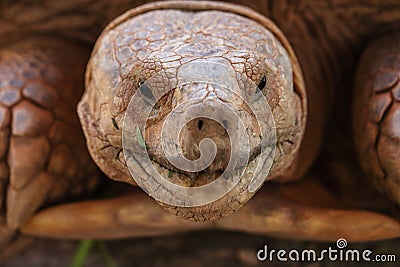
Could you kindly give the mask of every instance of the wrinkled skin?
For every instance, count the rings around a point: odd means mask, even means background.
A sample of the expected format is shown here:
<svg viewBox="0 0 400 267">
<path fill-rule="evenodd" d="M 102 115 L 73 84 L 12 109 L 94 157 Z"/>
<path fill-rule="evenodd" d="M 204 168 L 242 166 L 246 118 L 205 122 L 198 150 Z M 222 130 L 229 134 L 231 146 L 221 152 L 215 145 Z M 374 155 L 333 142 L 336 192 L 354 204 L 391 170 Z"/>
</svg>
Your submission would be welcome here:
<svg viewBox="0 0 400 267">
<path fill-rule="evenodd" d="M 353 109 L 354 121 L 355 142 L 358 149 L 361 165 L 373 179 L 378 188 L 388 194 L 388 196 L 400 204 L 400 162 L 399 158 L 400 154 L 400 90 L 400 35 L 397 33 L 390 36 L 385 37 L 375 41 L 365 50 L 358 69 L 356 79 L 354 105 Z"/>
<path fill-rule="evenodd" d="M 290 61 L 298 64 L 295 58 L 290 59 L 288 53 L 277 38 L 262 25 L 253 21 L 227 12 L 209 11 L 192 13 L 172 10 L 157 10 L 142 14 L 128 14 L 121 18 L 122 24 L 109 27 L 100 39 L 95 48 L 87 72 L 87 89 L 78 109 L 86 133 L 90 152 L 103 171 L 113 179 L 134 184 L 125 162 L 124 153 L 119 153 L 122 149 L 122 127 L 128 127 L 123 121 L 129 102 L 141 82 L 153 78 L 160 70 L 167 71 L 168 83 L 182 78 L 178 75 L 192 76 L 196 73 L 183 73 L 187 63 L 203 60 L 231 66 L 240 76 L 234 80 L 239 83 L 246 83 L 246 78 L 258 85 L 263 78 L 267 81 L 262 91 L 266 98 L 270 107 L 275 121 L 277 145 L 272 169 L 267 179 L 273 179 L 280 176 L 288 179 L 288 169 L 297 153 L 304 130 L 305 102 L 302 82 L 293 85 L 293 76 L 301 76 L 298 69 L 292 70 Z M 209 119 L 198 119 L 191 121 L 182 129 L 180 143 L 187 158 L 196 159 L 197 145 L 203 138 L 209 137 L 216 143 L 217 153 L 213 162 L 205 171 L 193 174 L 179 170 L 171 164 L 165 156 L 160 143 L 161 131 L 167 115 L 175 108 L 189 99 L 198 98 L 201 105 L 205 105 L 211 101 L 210 89 L 216 94 L 219 102 L 230 103 L 238 110 L 246 110 L 242 102 L 235 100 L 215 85 L 212 89 L 196 84 L 175 88 L 158 101 L 159 111 L 148 120 L 145 132 L 146 146 L 150 157 L 160 173 L 167 173 L 168 169 L 174 171 L 174 178 L 178 184 L 185 186 L 197 186 L 214 179 L 220 175 L 230 158 L 228 136 Z M 199 207 L 187 208 L 170 207 L 174 213 L 197 221 L 212 220 L 226 215 L 242 206 L 255 192 L 249 192 L 245 174 L 233 191 L 214 202 Z M 261 147 L 260 133 L 252 135 L 258 131 L 256 119 L 249 110 L 231 121 L 227 120 L 226 124 L 234 124 L 236 120 L 245 121 L 250 141 L 250 162 L 258 160 Z M 166 81 L 156 82 L 156 91 L 169 85 Z M 255 164 L 249 163 L 244 173 L 255 171 Z M 130 116 L 137 118 L 143 110 L 139 108 L 138 113 Z M 210 106 L 218 108 L 218 103 L 211 102 Z M 240 31 L 245 32 L 241 39 L 237 36 Z M 153 17 L 163 18 L 154 23 Z M 197 127 L 199 120 L 203 121 L 201 127 Z M 187 106 L 185 113 L 192 106 Z"/>
<path fill-rule="evenodd" d="M 385 33 L 390 37 L 395 22 L 400 20 L 400 7 L 398 1 L 380 3 L 372 1 L 360 4 L 354 2 L 276 1 L 267 2 L 254 0 L 246 3 L 276 23 L 290 43 L 299 60 L 307 92 L 307 123 L 303 140 L 293 146 L 300 146 L 289 170 L 280 177 L 281 181 L 301 178 L 322 151 L 313 173 L 300 182 L 287 185 L 268 183 L 243 208 L 224 219 L 214 223 L 193 224 L 165 212 L 143 193 L 133 189 L 112 200 L 90 201 L 47 208 L 24 223 L 39 206 L 70 198 L 70 193 L 61 185 L 59 197 L 53 199 L 49 194 L 54 185 L 45 178 L 47 174 L 59 178 L 45 166 L 34 171 L 46 173 L 27 180 L 29 187 L 13 201 L 5 199 L 16 193 L 9 163 L 12 150 L 17 151 L 11 142 L 13 137 L 12 117 L 6 114 L 15 114 L 17 106 L 11 108 L 2 105 L 2 146 L 8 148 L 2 158 L 2 174 L 0 185 L 3 194 L 0 224 L 0 245 L 6 248 L 2 253 L 12 250 L 14 246 L 4 245 L 20 239 L 17 228 L 26 236 L 43 236 L 75 238 L 110 238 L 155 235 L 213 227 L 274 235 L 280 237 L 325 240 L 334 240 L 340 237 L 358 241 L 400 237 L 400 226 L 398 222 L 398 206 L 394 206 L 373 190 L 357 166 L 352 139 L 359 152 L 361 164 L 372 179 L 397 202 L 399 125 L 397 113 L 399 68 L 393 63 L 400 55 L 391 37 L 381 38 Z M 28 54 L 44 55 L 45 67 L 57 69 L 63 78 L 61 84 L 66 84 L 83 74 L 84 60 L 101 30 L 111 19 L 139 3 L 97 1 L 93 6 L 79 0 L 63 3 L 42 1 L 27 8 L 24 2 L 16 3 L 4 1 L 0 4 L 0 36 L 8 36 L 0 40 L 2 53 L 10 53 L 21 42 L 28 46 Z M 120 148 L 118 135 L 110 134 L 104 142 L 92 144 L 92 149 L 108 146 L 109 157 L 103 157 L 112 167 L 104 169 L 113 179 L 127 177 L 123 166 L 118 159 Z M 82 173 L 70 178 L 81 188 L 92 188 L 91 175 L 93 167 L 83 159 Z M 351 95 L 355 65 L 368 39 L 376 39 L 378 43 L 364 54 L 359 73 L 356 77 L 355 95 Z M 25 40 L 32 33 L 52 36 L 47 45 L 58 48 L 55 56 L 45 46 Z M 23 95 L 18 103 L 29 102 L 29 113 L 43 109 L 54 115 L 61 102 L 53 103 L 54 109 L 47 108 Z M 78 73 L 72 74 L 59 64 L 51 65 L 51 61 L 58 56 L 64 62 L 72 61 Z M 81 87 L 72 85 L 70 108 L 75 109 Z M 21 124 L 36 134 L 47 136 L 44 126 Z M 356 139 L 351 133 L 351 107 L 354 107 L 354 126 Z M 52 155 L 44 152 L 37 160 L 48 162 Z M 66 126 L 69 130 L 77 129 L 76 117 Z M 79 144 L 76 151 L 67 153 L 87 154 L 85 149 Z M 106 118 L 106 129 L 113 133 L 113 122 Z M 46 83 L 43 77 L 43 84 L 57 92 L 58 85 Z M 99 137 L 98 132 L 92 131 L 87 136 Z M 42 93 L 35 93 L 35 98 L 40 100 Z M 19 56 L 23 63 L 30 62 L 24 57 Z M 261 77 L 249 77 L 257 83 Z M 31 132 L 20 140 L 29 140 Z M 291 56 L 292 69 L 297 67 Z M 294 85 L 302 83 L 298 79 L 294 79 Z M 372 156 L 366 159 L 364 150 Z M 210 10 L 205 3 L 201 9 Z M 9 204 L 20 208 L 11 210 Z M 281 37 L 285 49 L 289 47 Z M 364 114 L 371 114 L 367 122 Z M 381 74 L 389 71 L 395 75 Z M 24 92 L 22 86 L 16 90 Z M 50 146 L 51 152 L 57 146 Z M 68 157 L 74 163 L 75 157 Z M 34 185 L 41 189 L 36 191 Z"/>
<path fill-rule="evenodd" d="M 0 226 L 0 231 L 3 241 L 12 240 L 15 236 L 15 230 L 25 223 L 36 211 L 41 206 L 50 204 L 59 203 L 66 198 L 75 199 L 92 191 L 97 182 L 98 173 L 87 152 L 74 108 L 79 98 L 83 67 L 85 57 L 76 57 L 76 54 L 87 55 L 86 51 L 78 46 L 59 41 L 44 36 L 40 38 L 33 38 L 14 43 L 10 46 L 5 46 L 0 53 L 1 60 L 0 64 L 1 86 L 0 100 L 1 128 L 1 168 L 0 191 L 2 195 L 0 202 L 0 210 L 4 221 Z M 57 50 L 61 48 L 68 49 L 69 53 L 59 55 Z"/>
</svg>

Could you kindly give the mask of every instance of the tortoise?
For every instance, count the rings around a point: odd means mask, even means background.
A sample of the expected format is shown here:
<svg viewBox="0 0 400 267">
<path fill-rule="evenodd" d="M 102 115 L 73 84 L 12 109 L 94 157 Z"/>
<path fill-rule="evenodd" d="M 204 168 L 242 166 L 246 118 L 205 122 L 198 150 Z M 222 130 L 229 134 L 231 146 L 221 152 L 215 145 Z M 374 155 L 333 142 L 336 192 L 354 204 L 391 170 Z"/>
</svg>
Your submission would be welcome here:
<svg viewBox="0 0 400 267">
<path fill-rule="evenodd" d="M 33 237 L 74 238 L 119 238 L 149 236 L 212 228 L 251 232 L 285 238 L 334 241 L 341 237 L 351 241 L 381 240 L 400 236 L 399 210 L 400 198 L 400 35 L 399 31 L 400 3 L 394 0 L 379 3 L 374 1 L 248 1 L 245 6 L 236 3 L 205 1 L 169 1 L 142 3 L 135 1 L 98 1 L 89 5 L 84 1 L 3 2 L 1 7 L 0 116 L 1 120 L 0 239 L 1 253 L 5 255 Z M 90 155 L 104 174 L 113 180 L 107 182 L 91 160 Z M 83 79 L 86 65 L 86 88 L 82 97 Z M 101 190 L 102 198 L 94 198 L 92 193 Z M 96 37 L 108 22 L 93 47 Z"/>
</svg>

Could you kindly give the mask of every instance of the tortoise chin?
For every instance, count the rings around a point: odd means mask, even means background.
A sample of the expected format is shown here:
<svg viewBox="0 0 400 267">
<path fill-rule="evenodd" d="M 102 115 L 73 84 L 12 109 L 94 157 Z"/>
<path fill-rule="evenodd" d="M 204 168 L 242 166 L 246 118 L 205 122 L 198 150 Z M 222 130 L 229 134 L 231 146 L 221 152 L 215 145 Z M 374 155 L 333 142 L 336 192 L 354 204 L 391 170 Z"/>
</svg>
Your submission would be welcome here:
<svg viewBox="0 0 400 267">
<path fill-rule="evenodd" d="M 110 178 L 138 185 L 169 210 L 188 219 L 200 221 L 217 219 L 236 210 L 248 201 L 267 179 L 283 178 L 294 179 L 293 168 L 289 170 L 298 152 L 305 126 L 306 102 L 301 74 L 295 57 L 290 46 L 274 24 L 264 17 L 259 21 L 250 19 L 238 8 L 237 13 L 212 10 L 207 11 L 155 10 L 140 11 L 134 9 L 121 16 L 108 26 L 98 40 L 87 69 L 86 91 L 79 105 L 79 113 L 87 139 L 90 152 L 95 161 Z"/>
</svg>

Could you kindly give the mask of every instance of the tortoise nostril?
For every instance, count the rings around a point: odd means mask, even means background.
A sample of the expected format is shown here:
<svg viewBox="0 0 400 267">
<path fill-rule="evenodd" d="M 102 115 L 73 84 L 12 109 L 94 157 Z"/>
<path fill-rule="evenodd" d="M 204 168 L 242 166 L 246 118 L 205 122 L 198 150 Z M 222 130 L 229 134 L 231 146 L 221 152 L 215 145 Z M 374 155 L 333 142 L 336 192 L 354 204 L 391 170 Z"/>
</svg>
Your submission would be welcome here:
<svg viewBox="0 0 400 267">
<path fill-rule="evenodd" d="M 203 120 L 199 120 L 198 123 L 198 129 L 201 130 L 203 126 L 203 122 L 204 124 Z"/>
</svg>

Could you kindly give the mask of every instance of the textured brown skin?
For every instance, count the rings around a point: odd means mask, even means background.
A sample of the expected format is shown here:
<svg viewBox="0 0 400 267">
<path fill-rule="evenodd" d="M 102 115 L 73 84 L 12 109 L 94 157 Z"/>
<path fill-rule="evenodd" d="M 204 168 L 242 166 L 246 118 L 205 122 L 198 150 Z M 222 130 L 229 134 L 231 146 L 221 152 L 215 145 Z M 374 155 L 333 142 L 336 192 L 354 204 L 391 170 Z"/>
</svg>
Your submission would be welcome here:
<svg viewBox="0 0 400 267">
<path fill-rule="evenodd" d="M 16 230 L 42 206 L 56 203 L 86 195 L 92 190 L 97 182 L 97 171 L 86 150 L 84 140 L 78 123 L 77 116 L 74 110 L 81 93 L 81 82 L 87 51 L 76 45 L 45 36 L 16 41 L 0 49 L 0 114 L 1 134 L 0 174 L 0 248 L 8 241 L 17 237 Z M 66 52 L 61 52 L 64 48 Z"/>
<path fill-rule="evenodd" d="M 267 84 L 263 92 L 268 101 L 275 119 L 277 131 L 277 148 L 271 173 L 267 178 L 271 180 L 280 177 L 288 180 L 300 177 L 303 173 L 293 173 L 288 167 L 297 168 L 293 162 L 295 157 L 303 157 L 297 154 L 305 128 L 306 104 L 304 85 L 297 60 L 283 35 L 272 22 L 249 9 L 233 5 L 207 2 L 201 3 L 188 2 L 164 3 L 160 2 L 156 6 L 150 5 L 129 11 L 115 20 L 107 27 L 99 38 L 93 51 L 86 75 L 86 91 L 77 109 L 87 138 L 89 151 L 102 170 L 113 179 L 135 184 L 127 168 L 122 150 L 122 128 L 126 108 L 140 81 L 145 81 L 163 69 L 175 73 L 185 62 L 200 59 L 219 61 L 229 65 L 258 85 L 264 74 L 267 78 Z M 192 220 L 199 221 L 214 220 L 231 213 L 243 205 L 254 193 L 247 192 L 247 184 L 238 183 L 235 189 L 213 203 L 193 208 L 168 207 L 173 213 Z M 174 101 L 178 104 L 190 94 L 201 94 L 201 89 L 174 90 L 160 105 L 162 109 L 158 116 L 148 121 L 145 137 L 149 156 L 156 163 L 166 168 L 174 170 L 167 162 L 160 145 L 159 138 L 165 117 L 173 108 Z M 209 127 L 210 122 L 204 120 L 204 126 L 200 131 L 195 127 L 188 127 L 184 129 L 182 144 L 187 144 L 189 153 L 203 136 L 213 138 L 221 152 L 225 146 L 223 132 L 217 133 L 216 128 Z M 188 178 L 187 174 L 175 173 L 173 178 L 185 186 L 193 179 L 198 185 L 204 180 L 212 179 L 215 171 L 229 159 L 224 158 L 222 153 L 217 156 L 208 173 Z M 283 46 L 290 56 L 280 56 L 293 66 L 293 71 L 266 66 L 280 64 L 277 58 Z M 256 149 L 259 141 L 251 139 L 252 155 L 257 156 Z M 293 76 L 294 83 L 287 87 L 282 85 L 290 82 L 283 78 L 289 75 Z M 250 116 L 246 118 L 250 128 L 254 124 Z M 243 29 L 247 30 L 238 38 L 236 33 Z M 163 18 L 156 22 L 151 21 L 155 17 Z M 118 129 L 114 126 L 112 119 L 119 125 Z M 175 9 L 186 9 L 190 12 L 179 11 Z M 142 28 L 149 29 L 143 33 Z M 159 27 L 153 30 L 149 27 Z M 262 48 L 268 44 L 268 49 Z M 222 26 L 223 30 L 217 30 Z"/>
<path fill-rule="evenodd" d="M 354 209 L 320 184 L 311 178 L 295 184 L 270 184 L 254 196 L 249 202 L 236 212 L 220 220 L 213 222 L 194 223 L 166 212 L 149 197 L 135 189 L 129 194 L 112 199 L 104 200 L 92 200 L 52 207 L 41 212 L 32 219 L 22 230 L 24 234 L 44 237 L 63 238 L 85 238 L 108 239 L 172 234 L 180 232 L 198 230 L 217 229 L 239 231 L 272 236 L 280 238 L 328 241 L 334 241 L 340 238 L 345 238 L 349 241 L 368 241 L 394 238 L 400 236 L 400 225 L 397 220 L 376 212 L 368 211 L 368 204 Z"/>
<path fill-rule="evenodd" d="M 98 70 L 96 63 L 94 66 L 89 65 L 89 72 L 87 76 L 87 94 L 83 99 L 79 108 L 84 127 L 89 133 L 89 148 L 102 169 L 112 178 L 134 184 L 124 166 L 124 160 L 120 149 L 121 143 L 120 138 L 107 116 L 115 118 L 118 125 L 122 124 L 122 115 L 130 97 L 138 86 L 137 84 L 140 79 L 145 80 L 157 70 L 150 67 L 151 59 L 146 58 L 146 49 L 143 49 L 145 59 L 150 60 L 148 64 L 141 63 L 144 59 L 136 58 L 135 53 L 142 52 L 139 48 L 135 48 L 135 42 L 153 42 L 145 37 L 134 39 L 127 43 L 131 45 L 130 54 L 122 54 L 124 46 L 119 44 L 117 40 L 123 38 L 122 34 L 117 31 L 118 26 L 143 13 L 150 12 L 155 9 L 173 9 L 196 10 L 200 11 L 209 9 L 228 10 L 234 13 L 241 13 L 233 6 L 215 3 L 194 3 L 176 2 L 167 4 L 160 2 L 153 5 L 147 5 L 128 12 L 114 21 L 106 28 L 93 52 L 93 58 L 104 56 L 100 47 L 110 45 L 116 47 L 116 51 L 108 53 L 115 53 L 117 58 L 122 56 L 125 60 L 134 59 L 127 66 L 134 65 L 133 72 L 140 74 L 130 76 L 124 72 L 123 62 L 119 63 L 120 69 L 119 76 L 122 80 L 128 79 L 132 82 L 128 85 L 128 89 L 124 88 L 119 90 L 130 92 L 125 94 L 118 91 L 108 91 L 102 87 L 104 72 Z M 333 79 L 343 74 L 337 62 L 333 62 L 334 54 L 346 51 L 336 51 L 337 47 L 331 47 L 332 44 L 346 46 L 342 43 L 350 40 L 338 39 L 340 34 L 326 36 L 312 32 L 311 36 L 294 34 L 294 45 L 311 45 L 313 49 L 302 48 L 298 52 L 300 57 L 304 57 L 302 63 L 305 71 L 309 70 L 308 82 L 308 90 L 312 103 L 309 107 L 310 111 L 307 132 L 304 138 L 301 151 L 297 155 L 298 161 L 292 161 L 292 171 L 284 171 L 280 180 L 292 180 L 303 176 L 313 158 L 315 158 L 324 123 L 331 110 L 330 104 L 334 102 L 333 96 L 345 97 L 348 92 L 337 89 L 338 93 L 333 92 L 335 83 Z M 352 20 L 361 30 L 357 30 L 352 23 L 347 28 L 341 26 L 340 30 L 353 30 L 353 38 L 367 29 L 357 23 L 357 14 Z M 192 212 L 206 215 L 208 208 L 198 210 L 192 209 L 188 216 L 184 210 L 173 211 L 185 217 L 191 217 Z M 148 145 L 151 154 L 154 140 L 150 139 L 155 136 L 150 134 Z M 164 12 L 167 22 L 174 19 L 168 17 L 170 11 L 166 10 Z M 319 46 L 313 46 L 313 37 L 320 40 Z M 360 11 L 355 4 L 353 9 L 349 8 L 349 13 Z M 300 26 L 309 19 L 307 11 L 304 21 L 298 21 Z M 255 14 L 248 13 L 247 16 L 257 21 Z M 166 41 L 166 36 L 162 36 L 161 41 L 170 44 L 172 41 Z M 229 40 L 229 35 L 234 33 L 228 30 L 225 38 Z M 319 39 L 324 37 L 327 39 L 331 38 L 332 43 Z M 303 39 L 296 39 L 296 35 L 308 39 L 309 43 Z M 157 126 L 149 131 L 153 134 L 157 132 Z M 154 65 L 160 69 L 166 66 L 161 64 Z M 154 12 L 153 17 L 165 17 Z M 100 112 L 96 106 L 100 105 L 104 111 Z M 227 206 L 231 207 L 235 205 L 228 201 Z M 173 54 L 179 58 L 185 58 L 181 55 Z M 332 22 L 332 18 L 328 16 L 327 21 Z M 307 54 L 308 51 L 313 51 L 314 55 Z M 346 73 L 348 66 L 342 66 Z M 141 71 L 136 71 L 137 63 Z M 92 82 L 98 78 L 101 82 Z M 185 20 L 183 12 L 181 20 Z M 374 17 L 369 21 L 373 24 Z M 160 49 L 155 44 L 155 50 Z M 274 177 L 273 170 L 270 177 Z M 172 35 L 177 33 L 172 30 Z M 298 25 L 292 28 L 298 29 Z M 350 57 L 347 63 L 351 63 Z M 110 162 L 110 158 L 116 158 Z M 288 29 L 289 33 L 294 31 Z M 209 219 L 207 216 L 202 218 Z"/>
<path fill-rule="evenodd" d="M 400 203 L 400 35 L 397 31 L 391 35 L 378 37 L 366 48 L 360 61 L 355 80 L 354 104 L 353 108 L 355 141 L 358 151 L 361 165 L 380 190 L 384 192 L 397 203 Z"/>
<path fill-rule="evenodd" d="M 316 216 L 325 221 L 325 227 L 331 227 L 331 233 L 337 234 L 341 229 L 349 231 L 346 236 L 351 235 L 350 240 L 382 239 L 400 236 L 399 223 L 384 215 L 378 214 L 387 203 L 376 201 L 371 204 L 371 199 L 378 200 L 379 196 L 371 194 L 361 201 L 354 197 L 350 203 L 332 203 L 330 211 L 312 208 L 327 200 L 320 197 L 331 193 L 336 201 L 342 202 L 341 198 L 351 197 L 366 188 L 365 176 L 359 177 L 348 171 L 348 161 L 347 145 L 352 138 L 346 128 L 349 121 L 349 109 L 351 102 L 349 91 L 357 57 L 367 40 L 380 29 L 389 27 L 395 22 L 400 20 L 400 4 L 397 0 L 387 1 L 315 1 L 311 0 L 299 1 L 267 1 L 251 0 L 244 3 L 274 21 L 286 36 L 293 47 L 301 63 L 307 89 L 308 105 L 307 127 L 304 141 L 301 149 L 306 156 L 301 158 L 303 171 L 314 161 L 322 143 L 323 132 L 329 122 L 331 131 L 326 135 L 333 144 L 333 152 L 324 154 L 327 161 L 335 163 L 333 170 L 340 171 L 338 176 L 333 175 L 335 181 L 355 181 L 357 187 L 351 187 L 348 195 L 338 194 L 333 190 L 314 195 L 310 194 L 308 201 L 301 201 L 305 189 L 301 186 L 303 182 L 294 185 L 293 202 L 285 202 L 273 201 L 279 199 L 288 199 L 280 185 L 270 185 L 277 193 L 264 196 L 261 192 L 241 210 L 218 223 L 221 227 L 229 224 L 231 229 L 270 234 L 294 238 L 334 240 L 338 235 L 322 236 L 323 231 Z M 63 37 L 77 43 L 84 43 L 91 46 L 103 27 L 118 14 L 141 3 L 137 1 L 96 1 L 92 3 L 80 0 L 64 1 L 6 1 L 0 2 L 0 33 L 2 46 L 15 40 L 21 40 L 32 33 Z M 35 236 L 70 237 L 70 233 L 77 232 L 76 225 L 81 225 L 85 218 L 79 218 L 73 215 L 79 214 L 87 216 L 92 227 L 84 232 L 78 232 L 74 237 L 78 238 L 103 236 L 100 223 L 92 218 L 89 210 L 98 205 L 95 201 L 70 206 L 62 205 L 44 211 L 31 219 L 21 230 L 27 234 Z M 142 224 L 135 224 L 143 219 L 128 213 L 120 214 L 129 225 L 114 236 L 124 237 L 135 236 L 141 232 Z M 56 228 L 51 221 L 57 216 L 70 218 L 72 228 Z M 133 195 L 131 201 L 120 202 L 131 205 L 133 209 L 150 200 Z M 147 223 L 165 213 L 153 202 L 149 209 L 155 208 L 155 213 L 143 220 Z M 121 205 L 117 198 L 114 206 L 108 205 L 109 209 L 102 210 L 102 214 L 112 216 Z M 170 233 L 169 224 L 156 226 L 152 231 L 157 234 Z M 0 227 L 0 240 L 7 240 L 11 236 L 9 230 Z M 285 227 L 288 219 L 295 225 L 308 225 L 293 232 L 292 227 Z M 319 180 L 330 180 L 331 170 L 324 169 L 323 175 L 319 175 Z M 365 227 L 360 229 L 372 229 L 377 236 L 371 237 L 368 230 L 356 231 L 362 223 Z M 113 227 L 106 226 L 111 231 L 119 227 L 120 222 L 113 222 Z M 191 229 L 183 222 L 180 230 Z M 335 114 L 335 120 L 327 120 L 330 114 Z M 336 136 L 345 137 L 338 144 Z M 337 162 L 343 163 L 344 168 L 338 168 Z M 168 220 L 175 220 L 173 216 L 167 214 Z M 342 216 L 343 207 L 346 211 L 347 216 Z M 378 202 L 376 209 L 370 206 Z M 367 214 L 362 210 L 373 210 Z M 52 233 L 45 229 L 55 229 Z M 376 232 L 380 228 L 384 232 Z M 356 216 L 358 223 L 353 221 Z M 83 213 L 81 204 L 85 207 Z M 335 112 L 334 105 L 339 111 Z"/>
</svg>

